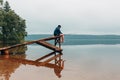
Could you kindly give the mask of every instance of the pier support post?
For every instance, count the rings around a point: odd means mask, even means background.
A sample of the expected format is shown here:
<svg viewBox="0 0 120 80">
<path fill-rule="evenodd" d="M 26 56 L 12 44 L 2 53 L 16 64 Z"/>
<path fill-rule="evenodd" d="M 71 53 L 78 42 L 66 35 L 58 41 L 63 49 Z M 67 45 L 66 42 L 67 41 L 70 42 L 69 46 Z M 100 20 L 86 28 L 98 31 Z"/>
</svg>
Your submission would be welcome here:
<svg viewBox="0 0 120 80">
<path fill-rule="evenodd" d="M 1 50 L 1 53 L 0 54 L 3 55 L 9 55 L 9 51 L 7 50 Z"/>
</svg>

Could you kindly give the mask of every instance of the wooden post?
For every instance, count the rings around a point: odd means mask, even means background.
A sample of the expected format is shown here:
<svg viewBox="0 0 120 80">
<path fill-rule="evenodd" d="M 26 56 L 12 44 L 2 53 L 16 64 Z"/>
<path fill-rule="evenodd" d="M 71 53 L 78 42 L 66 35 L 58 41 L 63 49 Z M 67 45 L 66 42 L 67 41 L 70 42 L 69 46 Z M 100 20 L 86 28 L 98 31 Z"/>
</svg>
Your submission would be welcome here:
<svg viewBox="0 0 120 80">
<path fill-rule="evenodd" d="M 9 51 L 7 50 L 4 51 L 5 55 L 9 55 Z"/>
<path fill-rule="evenodd" d="M 9 51 L 7 50 L 1 50 L 1 53 L 0 54 L 3 55 L 9 55 Z"/>
</svg>

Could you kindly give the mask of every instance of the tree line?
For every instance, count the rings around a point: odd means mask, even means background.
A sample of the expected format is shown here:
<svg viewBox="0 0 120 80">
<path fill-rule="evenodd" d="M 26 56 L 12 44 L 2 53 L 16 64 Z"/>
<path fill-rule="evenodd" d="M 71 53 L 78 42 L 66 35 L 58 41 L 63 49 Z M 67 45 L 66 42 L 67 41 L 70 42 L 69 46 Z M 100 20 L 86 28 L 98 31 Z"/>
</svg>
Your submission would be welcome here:
<svg viewBox="0 0 120 80">
<path fill-rule="evenodd" d="M 4 0 L 0 0 L 0 42 L 3 43 L 16 43 L 14 44 L 18 43 L 22 43 L 25 39 L 25 36 L 27 36 L 27 33 L 25 29 L 26 29 L 26 23 L 24 19 L 19 16 L 19 15 L 14 12 L 14 10 L 12 10 L 7 0 L 4 4 L 3 1 Z"/>
</svg>

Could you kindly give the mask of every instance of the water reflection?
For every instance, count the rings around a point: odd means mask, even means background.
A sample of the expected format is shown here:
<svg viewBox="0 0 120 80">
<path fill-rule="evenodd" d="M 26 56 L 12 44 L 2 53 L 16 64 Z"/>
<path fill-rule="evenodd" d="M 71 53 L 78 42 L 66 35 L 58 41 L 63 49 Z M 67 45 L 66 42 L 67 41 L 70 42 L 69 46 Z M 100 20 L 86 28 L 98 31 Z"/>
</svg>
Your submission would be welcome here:
<svg viewBox="0 0 120 80">
<path fill-rule="evenodd" d="M 25 59 L 26 57 L 25 51 L 27 50 L 27 46 L 19 46 L 21 47 L 12 48 L 14 49 L 9 49 L 9 51 L 10 55 L 0 55 L 0 80 L 9 80 L 10 77 L 12 73 L 14 73 L 16 69 L 20 66 L 20 63 L 16 63 L 11 61 L 10 59 L 12 58 L 16 58 Z"/>
<path fill-rule="evenodd" d="M 28 49 L 24 46 L 20 46 L 22 47 L 13 48 L 15 49 L 10 49 L 9 51 L 11 55 L 0 55 L 0 80 L 9 80 L 9 77 L 10 79 L 12 73 L 14 73 L 16 69 L 20 67 L 21 64 L 26 65 L 26 64 L 29 65 L 37 66 L 38 67 L 43 66 L 45 67 L 54 69 L 54 71 L 55 75 L 59 77 L 60 79 L 61 75 L 61 71 L 63 70 L 64 66 L 64 62 L 62 58 L 60 57 L 63 55 L 55 52 L 50 53 L 35 60 L 30 60 L 26 59 L 26 56 L 25 51 Z"/>
</svg>

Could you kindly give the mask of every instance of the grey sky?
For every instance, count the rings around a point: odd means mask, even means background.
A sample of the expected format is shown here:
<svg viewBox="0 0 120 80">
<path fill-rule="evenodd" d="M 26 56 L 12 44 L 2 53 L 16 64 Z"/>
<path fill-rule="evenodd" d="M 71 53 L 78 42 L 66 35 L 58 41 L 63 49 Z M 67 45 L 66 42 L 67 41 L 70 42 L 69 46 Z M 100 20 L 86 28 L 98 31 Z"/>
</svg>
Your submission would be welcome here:
<svg viewBox="0 0 120 80">
<path fill-rule="evenodd" d="M 42 34 L 49 33 L 53 33 L 54 28 L 59 24 L 63 25 L 62 26 L 62 32 L 68 34 L 68 33 L 73 34 L 120 34 L 120 0 L 8 0 L 12 9 L 19 14 L 22 18 L 26 19 L 27 25 L 27 30 L 28 34 L 35 34 L 44 33 Z"/>
</svg>

